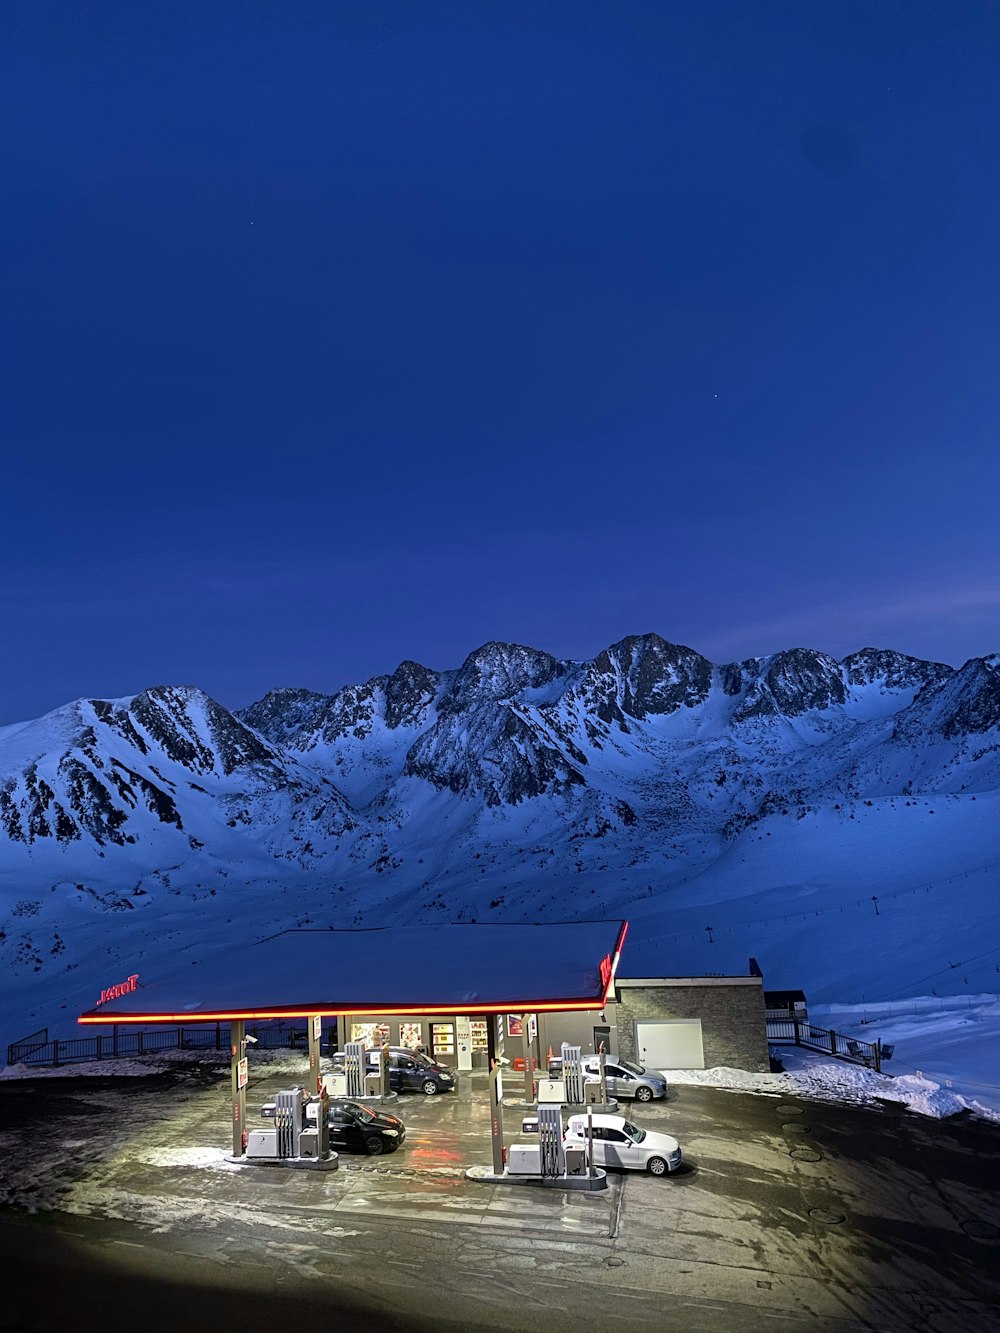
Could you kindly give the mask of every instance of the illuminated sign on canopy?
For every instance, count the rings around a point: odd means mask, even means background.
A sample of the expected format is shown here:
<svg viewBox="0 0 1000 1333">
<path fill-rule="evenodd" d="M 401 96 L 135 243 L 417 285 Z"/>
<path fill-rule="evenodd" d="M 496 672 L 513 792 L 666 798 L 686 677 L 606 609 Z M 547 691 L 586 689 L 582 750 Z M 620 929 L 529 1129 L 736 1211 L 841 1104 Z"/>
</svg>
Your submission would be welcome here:
<svg viewBox="0 0 1000 1333">
<path fill-rule="evenodd" d="M 100 997 L 95 1008 L 105 1004 L 110 1000 L 117 999 L 137 989 L 138 979 L 138 974 L 132 974 L 123 982 L 101 991 Z"/>
<path fill-rule="evenodd" d="M 599 974 L 603 993 L 602 1006 L 606 1003 L 611 992 L 620 960 L 621 949 L 627 930 L 627 922 L 622 928 L 614 955 L 605 955 L 601 960 L 599 966 Z"/>
</svg>

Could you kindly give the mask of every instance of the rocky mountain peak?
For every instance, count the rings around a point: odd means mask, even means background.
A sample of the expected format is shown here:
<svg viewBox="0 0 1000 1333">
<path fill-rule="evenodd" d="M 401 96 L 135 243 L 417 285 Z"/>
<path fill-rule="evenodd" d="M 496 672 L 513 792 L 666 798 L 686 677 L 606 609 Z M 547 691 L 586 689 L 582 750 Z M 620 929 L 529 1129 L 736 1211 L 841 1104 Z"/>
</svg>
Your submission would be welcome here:
<svg viewBox="0 0 1000 1333">
<path fill-rule="evenodd" d="M 457 712 L 476 705 L 511 699 L 525 689 L 536 688 L 550 683 L 565 669 L 556 658 L 546 652 L 516 644 L 489 642 L 471 653 L 456 673 L 450 686 L 440 701 L 439 709 L 442 714 Z"/>
<path fill-rule="evenodd" d="M 822 652 L 801 648 L 796 648 L 776 654 L 771 660 L 764 677 L 780 710 L 787 715 L 805 711 L 825 709 L 846 702 L 847 694 L 843 676 L 835 659 Z"/>
<path fill-rule="evenodd" d="M 851 685 L 863 686 L 877 683 L 888 690 L 919 689 L 930 683 L 941 681 L 954 673 L 954 669 L 947 665 L 915 658 L 894 650 L 866 647 L 842 659 L 841 664 Z"/>
<path fill-rule="evenodd" d="M 412 660 L 403 660 L 385 683 L 385 721 L 389 728 L 418 725 L 423 719 L 426 709 L 433 703 L 442 678 L 438 673 Z"/>
<path fill-rule="evenodd" d="M 740 674 L 744 683 L 749 685 L 746 697 L 733 713 L 734 722 L 744 722 L 773 716 L 794 717 L 809 711 L 824 710 L 847 701 L 847 691 L 843 673 L 835 659 L 819 651 L 802 648 L 794 648 L 777 653 L 766 659 L 750 659 L 741 664 Z"/>
<path fill-rule="evenodd" d="M 627 727 L 626 719 L 642 720 L 650 716 L 668 714 L 682 707 L 692 707 L 704 701 L 711 687 L 712 667 L 709 661 L 690 648 L 671 643 L 653 632 L 637 636 L 628 636 L 604 650 L 589 664 L 576 692 L 601 721 Z"/>
<path fill-rule="evenodd" d="M 127 710 L 129 717 L 168 758 L 196 772 L 207 773 L 218 767 L 227 775 L 243 765 L 269 762 L 273 756 L 266 744 L 231 713 L 203 692 L 193 687 L 160 686 L 145 690 L 130 701 Z"/>
<path fill-rule="evenodd" d="M 323 715 L 331 701 L 331 697 L 308 689 L 283 687 L 271 690 L 259 700 L 233 714 L 242 722 L 274 743 L 283 745 L 292 744 L 301 734 L 312 734 L 321 724 Z"/>
<path fill-rule="evenodd" d="M 1000 726 L 1000 654 L 968 660 L 960 669 L 934 688 L 922 691 L 911 706 L 900 717 L 896 732 L 911 736 L 928 731 L 949 739 L 982 734 Z"/>
</svg>

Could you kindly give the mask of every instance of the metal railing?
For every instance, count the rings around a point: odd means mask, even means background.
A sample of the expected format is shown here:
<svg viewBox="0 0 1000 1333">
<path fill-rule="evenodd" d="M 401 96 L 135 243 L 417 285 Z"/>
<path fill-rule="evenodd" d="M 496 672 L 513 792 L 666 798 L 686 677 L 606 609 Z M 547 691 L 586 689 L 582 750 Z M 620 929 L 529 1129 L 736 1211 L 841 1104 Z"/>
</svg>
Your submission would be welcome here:
<svg viewBox="0 0 1000 1333">
<path fill-rule="evenodd" d="M 48 1029 L 44 1028 L 31 1034 L 8 1046 L 8 1064 L 21 1063 L 34 1051 L 45 1045 L 48 1041 Z"/>
<path fill-rule="evenodd" d="M 47 1028 L 7 1045 L 7 1065 L 59 1066 L 64 1064 L 143 1056 L 161 1051 L 183 1049 L 228 1050 L 230 1043 L 229 1024 L 189 1025 L 167 1028 L 119 1031 L 101 1035 L 67 1039 L 49 1038 Z M 307 1030 L 279 1023 L 246 1028 L 262 1048 L 308 1048 Z"/>
<path fill-rule="evenodd" d="M 795 1019 L 779 1020 L 767 1019 L 767 1034 L 769 1042 L 794 1044 L 806 1048 L 822 1051 L 832 1055 L 882 1072 L 882 1063 L 892 1056 L 893 1046 L 883 1046 L 880 1041 L 872 1043 Z"/>
</svg>

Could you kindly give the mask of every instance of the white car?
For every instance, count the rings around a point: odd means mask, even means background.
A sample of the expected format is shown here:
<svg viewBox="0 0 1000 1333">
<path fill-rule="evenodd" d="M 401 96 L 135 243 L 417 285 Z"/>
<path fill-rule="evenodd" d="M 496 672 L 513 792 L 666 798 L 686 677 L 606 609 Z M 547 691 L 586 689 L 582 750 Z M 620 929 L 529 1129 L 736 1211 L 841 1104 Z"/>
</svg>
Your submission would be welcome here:
<svg viewBox="0 0 1000 1333">
<path fill-rule="evenodd" d="M 677 1171 L 681 1165 L 682 1153 L 679 1143 L 671 1136 L 640 1128 L 621 1116 L 609 1114 L 592 1114 L 594 1166 L 629 1169 L 644 1170 L 658 1177 Z M 582 1114 L 570 1116 L 564 1140 L 566 1146 L 587 1147 L 588 1116 Z"/>
</svg>

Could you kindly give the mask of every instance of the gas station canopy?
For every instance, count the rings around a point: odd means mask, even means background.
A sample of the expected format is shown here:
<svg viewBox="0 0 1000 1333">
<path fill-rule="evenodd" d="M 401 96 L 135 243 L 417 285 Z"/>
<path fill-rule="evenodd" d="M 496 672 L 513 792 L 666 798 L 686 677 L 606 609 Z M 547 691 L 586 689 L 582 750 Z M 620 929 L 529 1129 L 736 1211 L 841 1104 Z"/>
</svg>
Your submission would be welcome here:
<svg viewBox="0 0 1000 1333">
<path fill-rule="evenodd" d="M 80 1024 L 171 1023 L 381 1013 L 527 1012 L 602 1009 L 613 983 L 628 923 L 603 921 L 543 924 L 427 925 L 360 930 L 292 929 L 250 945 L 219 952 L 210 961 L 167 976 L 134 974 L 103 991 L 95 1007 L 78 1016 Z"/>
</svg>

